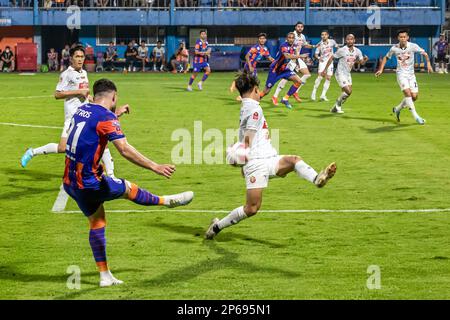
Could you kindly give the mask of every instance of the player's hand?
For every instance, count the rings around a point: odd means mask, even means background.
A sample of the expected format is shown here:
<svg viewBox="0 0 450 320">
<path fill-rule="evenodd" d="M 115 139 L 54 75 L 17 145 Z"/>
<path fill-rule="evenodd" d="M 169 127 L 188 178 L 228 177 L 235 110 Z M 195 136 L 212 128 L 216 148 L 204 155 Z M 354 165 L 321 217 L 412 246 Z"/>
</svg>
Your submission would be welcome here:
<svg viewBox="0 0 450 320">
<path fill-rule="evenodd" d="M 427 69 L 428 73 L 433 73 L 434 72 L 433 69 L 429 63 L 427 66 Z"/>
<path fill-rule="evenodd" d="M 375 78 L 376 77 L 382 76 L 381 75 L 383 71 L 382 70 L 378 70 L 375 74 Z"/>
<path fill-rule="evenodd" d="M 93 97 L 89 94 L 87 98 L 88 102 L 93 103 L 91 102 L 95 102 L 94 101 Z"/>
<path fill-rule="evenodd" d="M 129 114 L 130 112 L 130 108 L 128 104 L 127 104 L 125 105 L 124 105 L 120 107 L 116 110 L 116 114 L 118 118 L 119 117 L 123 115 L 124 113 Z"/>
<path fill-rule="evenodd" d="M 326 77 L 326 71 L 323 71 L 319 74 L 323 77 Z"/>
<path fill-rule="evenodd" d="M 79 95 L 85 99 L 87 99 L 90 93 L 90 90 L 88 89 L 80 89 L 79 91 Z"/>
<path fill-rule="evenodd" d="M 163 176 L 167 178 L 170 178 L 175 171 L 176 170 L 175 165 L 168 164 L 164 164 L 162 165 L 156 165 L 153 171 L 157 174 Z"/>
</svg>

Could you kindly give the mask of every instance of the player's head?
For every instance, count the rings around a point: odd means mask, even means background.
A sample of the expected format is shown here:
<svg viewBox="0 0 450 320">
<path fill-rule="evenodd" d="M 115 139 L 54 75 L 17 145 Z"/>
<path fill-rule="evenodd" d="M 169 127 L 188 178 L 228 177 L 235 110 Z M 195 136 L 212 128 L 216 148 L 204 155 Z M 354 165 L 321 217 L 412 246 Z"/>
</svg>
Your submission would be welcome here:
<svg viewBox="0 0 450 320">
<path fill-rule="evenodd" d="M 323 30 L 321 33 L 321 38 L 323 41 L 327 41 L 329 38 L 329 32 L 327 30 Z"/>
<path fill-rule="evenodd" d="M 200 37 L 202 40 L 206 40 L 207 38 L 207 31 L 205 30 L 201 30 L 200 33 Z"/>
<path fill-rule="evenodd" d="M 141 46 L 144 47 L 145 47 L 146 43 L 146 41 L 144 40 L 141 41 Z"/>
<path fill-rule="evenodd" d="M 258 101 L 260 100 L 259 89 L 259 81 L 257 77 L 252 73 L 245 71 L 238 74 L 235 80 L 235 84 L 242 98 L 250 98 Z"/>
<path fill-rule="evenodd" d="M 408 30 L 404 29 L 400 29 L 402 30 L 398 30 L 397 35 L 398 41 L 402 44 L 406 44 L 406 43 L 409 39 L 409 34 Z"/>
<path fill-rule="evenodd" d="M 258 41 L 260 45 L 265 45 L 265 44 L 267 41 L 267 37 L 266 33 L 260 33 L 258 36 Z"/>
<path fill-rule="evenodd" d="M 117 99 L 117 89 L 115 84 L 110 80 L 104 78 L 96 81 L 93 86 L 94 102 L 98 103 L 114 112 L 116 107 Z"/>
<path fill-rule="evenodd" d="M 440 39 L 442 41 L 446 40 L 445 39 L 445 34 L 440 34 L 439 40 Z"/>
<path fill-rule="evenodd" d="M 289 44 L 289 45 L 293 45 L 295 41 L 295 34 L 293 32 L 289 32 L 287 35 L 286 40 Z"/>
<path fill-rule="evenodd" d="M 84 63 L 85 57 L 85 49 L 81 46 L 76 46 L 72 48 L 71 48 L 69 52 L 71 59 L 72 63 L 72 67 L 77 70 L 83 69 L 82 68 Z"/>
<path fill-rule="evenodd" d="M 352 34 L 348 34 L 346 37 L 345 42 L 346 40 L 346 45 L 349 47 L 353 47 L 355 43 L 355 39 L 356 39 L 354 35 Z"/>
<path fill-rule="evenodd" d="M 157 46 L 159 49 L 162 45 L 162 42 L 161 41 L 157 41 Z"/>
<path fill-rule="evenodd" d="M 9 52 L 10 50 L 10 46 L 6 46 L 5 49 L 6 52 Z"/>
<path fill-rule="evenodd" d="M 300 21 L 296 23 L 295 26 L 295 31 L 298 33 L 302 33 L 304 29 L 304 25 L 303 22 Z"/>
</svg>

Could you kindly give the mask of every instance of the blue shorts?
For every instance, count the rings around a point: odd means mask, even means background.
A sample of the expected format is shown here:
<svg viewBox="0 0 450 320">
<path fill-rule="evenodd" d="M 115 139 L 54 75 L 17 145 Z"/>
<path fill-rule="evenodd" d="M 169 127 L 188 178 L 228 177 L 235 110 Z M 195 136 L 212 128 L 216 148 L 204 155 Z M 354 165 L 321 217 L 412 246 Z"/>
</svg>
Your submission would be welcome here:
<svg viewBox="0 0 450 320">
<path fill-rule="evenodd" d="M 210 67 L 208 62 L 204 62 L 202 63 L 194 63 L 193 66 L 193 72 L 201 72 L 203 69 L 208 68 Z"/>
<path fill-rule="evenodd" d="M 280 79 L 288 79 L 296 74 L 295 72 L 288 69 L 286 69 L 286 70 L 280 73 L 273 72 L 273 70 L 270 70 L 269 73 L 266 83 L 266 87 L 268 88 L 272 88 Z"/>
<path fill-rule="evenodd" d="M 246 63 L 245 62 L 244 69 L 244 70 L 249 71 L 249 65 Z M 255 66 L 253 73 L 252 73 L 256 78 L 257 76 L 257 70 Z"/>
<path fill-rule="evenodd" d="M 67 193 L 77 202 L 78 206 L 84 215 L 88 217 L 95 213 L 100 206 L 106 201 L 110 201 L 116 199 L 121 198 L 126 191 L 126 187 L 125 180 L 121 179 L 114 179 L 107 176 L 102 176 L 99 189 L 80 189 L 64 184 L 64 188 Z"/>
</svg>

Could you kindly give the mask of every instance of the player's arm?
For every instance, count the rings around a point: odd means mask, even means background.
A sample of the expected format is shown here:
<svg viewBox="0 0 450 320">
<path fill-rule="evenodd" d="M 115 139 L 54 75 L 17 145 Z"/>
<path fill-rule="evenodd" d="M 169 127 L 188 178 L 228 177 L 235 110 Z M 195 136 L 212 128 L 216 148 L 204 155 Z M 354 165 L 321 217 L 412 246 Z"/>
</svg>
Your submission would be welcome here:
<svg viewBox="0 0 450 320">
<path fill-rule="evenodd" d="M 429 56 L 426 51 L 422 51 L 421 54 L 425 58 L 427 65 L 427 69 L 428 73 L 433 73 L 433 69 L 431 65 L 430 58 L 429 60 Z"/>
<path fill-rule="evenodd" d="M 250 61 L 250 56 L 252 52 L 252 50 L 248 50 L 250 51 L 246 54 L 245 58 L 246 60 L 246 62 L 249 67 L 250 72 L 253 72 L 254 70 L 252 65 Z"/>
<path fill-rule="evenodd" d="M 116 116 L 119 117 L 123 115 L 124 114 L 129 114 L 130 112 L 130 108 L 128 104 L 124 105 L 118 108 L 115 112 Z"/>
<path fill-rule="evenodd" d="M 324 69 L 321 74 L 322 77 L 325 77 L 328 69 L 331 64 L 332 62 L 333 64 L 334 56 L 335 55 L 331 55 L 327 62 L 327 63 Z"/>
<path fill-rule="evenodd" d="M 78 90 L 74 90 L 62 91 L 56 90 L 54 94 L 55 99 L 68 99 L 76 97 L 80 97 L 86 99 L 89 97 L 90 90 L 88 89 L 80 89 Z"/>
<path fill-rule="evenodd" d="M 362 65 L 365 65 L 366 63 L 369 59 L 370 58 L 366 55 L 364 55 L 362 59 L 362 61 L 361 59 L 359 63 Z"/>
<path fill-rule="evenodd" d="M 285 58 L 294 60 L 297 59 L 301 58 L 300 54 L 291 54 L 286 52 L 282 54 L 286 57 Z"/>
<path fill-rule="evenodd" d="M 118 139 L 112 141 L 114 145 L 120 154 L 122 156 L 129 161 L 136 165 L 146 169 L 150 170 L 159 175 L 161 175 L 169 179 L 175 171 L 175 165 L 167 164 L 158 164 L 144 156 L 140 152 L 127 142 L 126 137 Z"/>
<path fill-rule="evenodd" d="M 244 140 L 245 148 L 250 148 L 252 144 L 254 137 L 256 133 L 256 130 L 250 129 L 246 129 L 244 132 Z"/>
<path fill-rule="evenodd" d="M 386 56 L 384 56 L 381 62 L 379 69 L 376 71 L 375 76 L 377 77 L 381 76 L 382 72 L 383 73 L 385 65 L 388 59 L 388 57 Z"/>
</svg>

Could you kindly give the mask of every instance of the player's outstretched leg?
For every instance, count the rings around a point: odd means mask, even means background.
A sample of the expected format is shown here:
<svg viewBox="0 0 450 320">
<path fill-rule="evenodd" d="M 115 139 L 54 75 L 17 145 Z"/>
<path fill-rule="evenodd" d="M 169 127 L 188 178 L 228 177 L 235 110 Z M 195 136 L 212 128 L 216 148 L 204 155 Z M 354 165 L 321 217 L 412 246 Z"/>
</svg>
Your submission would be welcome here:
<svg viewBox="0 0 450 320">
<path fill-rule="evenodd" d="M 124 197 L 136 203 L 137 204 L 146 206 L 161 205 L 171 208 L 187 205 L 193 200 L 194 194 L 192 191 L 189 191 L 177 194 L 171 195 L 157 196 L 146 190 L 139 187 L 135 184 L 126 181 L 127 186 Z"/>
<path fill-rule="evenodd" d="M 275 91 L 275 93 L 272 98 L 272 101 L 275 106 L 278 106 L 278 99 L 279 95 L 284 88 L 286 84 L 289 81 L 286 79 L 281 79 Z"/>
<path fill-rule="evenodd" d="M 104 151 L 102 158 L 102 161 L 105 167 L 106 174 L 110 177 L 114 177 L 114 163 L 109 148 L 106 148 Z"/>
<path fill-rule="evenodd" d="M 29 162 L 34 156 L 47 154 L 58 153 L 59 153 L 58 148 L 58 144 L 56 143 L 50 143 L 48 144 L 34 149 L 32 148 L 28 148 L 24 154 L 21 159 L 21 166 L 25 168 Z"/>
<path fill-rule="evenodd" d="M 187 91 L 192 91 L 192 85 L 197 75 L 198 74 L 194 72 L 191 76 L 189 82 L 187 89 Z"/>
<path fill-rule="evenodd" d="M 90 245 L 92 250 L 95 261 L 100 274 L 100 287 L 107 287 L 122 284 L 123 281 L 116 279 L 113 275 L 109 269 L 107 262 L 106 251 L 106 241 L 105 232 L 106 224 L 105 213 L 104 208 L 102 203 L 94 214 L 88 217 L 90 225 L 89 240 Z"/>
<path fill-rule="evenodd" d="M 335 113 L 344 113 L 343 109 L 342 111 L 342 106 L 350 96 L 352 94 L 352 90 L 351 86 L 347 86 L 347 87 L 342 88 L 342 92 L 341 94 L 336 101 L 335 105 L 333 107 L 330 111 L 330 112 Z"/>
<path fill-rule="evenodd" d="M 305 70 L 303 69 L 299 71 L 301 71 L 303 75 L 300 79 L 300 84 L 296 91 L 293 95 L 294 99 L 298 102 L 302 102 L 301 98 L 299 96 L 298 92 L 300 91 L 301 87 L 305 85 L 307 80 L 311 77 L 311 74 L 310 74 L 308 69 Z"/>
<path fill-rule="evenodd" d="M 206 70 L 201 80 L 198 84 L 198 86 L 199 90 L 203 90 L 203 86 L 202 88 L 204 82 L 208 79 L 210 72 L 210 70 Z"/>
</svg>

